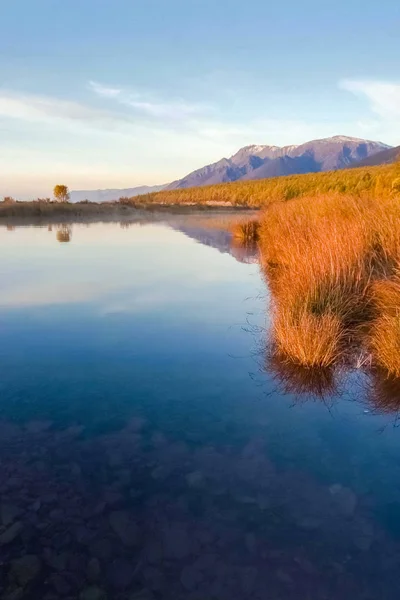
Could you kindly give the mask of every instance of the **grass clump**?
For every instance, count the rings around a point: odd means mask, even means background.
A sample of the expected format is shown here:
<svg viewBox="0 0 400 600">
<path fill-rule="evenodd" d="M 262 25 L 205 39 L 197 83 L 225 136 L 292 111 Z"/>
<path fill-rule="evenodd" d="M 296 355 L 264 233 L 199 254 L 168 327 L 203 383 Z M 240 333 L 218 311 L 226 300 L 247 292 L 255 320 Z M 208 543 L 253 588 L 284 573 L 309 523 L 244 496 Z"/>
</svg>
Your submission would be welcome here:
<svg viewBox="0 0 400 600">
<path fill-rule="evenodd" d="M 372 324 L 369 333 L 369 348 L 374 359 L 374 363 L 381 371 L 386 372 L 389 377 L 400 378 L 400 280 L 398 274 L 394 279 L 377 281 L 371 287 L 371 291 L 376 308 L 377 315 Z"/>
<path fill-rule="evenodd" d="M 259 231 L 259 243 L 263 268 L 271 290 L 273 318 L 272 334 L 274 346 L 290 360 L 306 367 L 326 367 L 349 360 L 349 355 L 360 342 L 361 337 L 372 353 L 375 364 L 400 377 L 400 288 L 398 276 L 400 261 L 400 202 L 394 196 L 378 197 L 367 195 L 350 197 L 335 193 L 313 198 L 302 198 L 269 207 L 262 215 Z"/>
<path fill-rule="evenodd" d="M 328 367 L 336 363 L 340 355 L 340 351 L 343 334 L 343 327 L 340 319 L 332 313 L 326 313 L 317 316 L 308 311 L 306 307 L 297 315 L 287 306 L 278 311 L 274 319 L 273 330 L 274 341 L 280 355 L 290 356 L 292 360 L 305 367 Z"/>
</svg>

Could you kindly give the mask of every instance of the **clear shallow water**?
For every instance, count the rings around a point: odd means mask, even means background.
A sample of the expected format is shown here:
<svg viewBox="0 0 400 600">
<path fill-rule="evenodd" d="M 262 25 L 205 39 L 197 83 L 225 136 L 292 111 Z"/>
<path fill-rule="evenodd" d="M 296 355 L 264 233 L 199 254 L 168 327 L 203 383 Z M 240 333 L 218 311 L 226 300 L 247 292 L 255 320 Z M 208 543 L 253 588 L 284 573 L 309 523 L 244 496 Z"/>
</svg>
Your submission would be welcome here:
<svg viewBox="0 0 400 600">
<path fill-rule="evenodd" d="M 400 560 L 400 470 L 396 409 L 383 416 L 368 403 L 364 376 L 355 373 L 343 381 L 338 394 L 324 401 L 304 395 L 285 393 L 277 375 L 265 370 L 264 349 L 268 324 L 268 294 L 255 257 L 231 246 L 227 233 L 208 230 L 181 218 L 169 225 L 156 222 L 125 227 L 115 223 L 55 227 L 0 228 L 0 334 L 0 498 L 1 598 L 164 599 L 278 599 L 397 598 Z"/>
</svg>

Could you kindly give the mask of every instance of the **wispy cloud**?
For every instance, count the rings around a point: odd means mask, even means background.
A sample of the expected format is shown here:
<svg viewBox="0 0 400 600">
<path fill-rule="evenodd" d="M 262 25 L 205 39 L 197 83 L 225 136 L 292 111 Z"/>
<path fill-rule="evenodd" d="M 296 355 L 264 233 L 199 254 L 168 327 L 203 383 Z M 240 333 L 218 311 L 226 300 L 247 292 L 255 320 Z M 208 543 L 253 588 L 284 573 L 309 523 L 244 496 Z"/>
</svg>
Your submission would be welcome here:
<svg viewBox="0 0 400 600">
<path fill-rule="evenodd" d="M 395 146 L 400 145 L 400 83 L 397 81 L 382 81 L 370 79 L 346 79 L 339 82 L 339 87 L 344 90 L 350 92 L 362 101 L 364 105 L 364 111 L 360 105 L 360 117 L 354 125 L 355 130 L 358 131 L 360 136 L 367 137 L 371 139 L 379 139 Z"/>
<path fill-rule="evenodd" d="M 400 83 L 386 82 L 370 80 L 344 80 L 340 82 L 340 87 L 357 95 L 366 99 L 369 103 L 372 111 L 384 119 L 400 119 Z"/>
<path fill-rule="evenodd" d="M 157 98 L 151 93 L 143 93 L 121 88 L 110 87 L 94 81 L 89 81 L 89 88 L 96 94 L 104 98 L 116 100 L 120 104 L 147 115 L 154 118 L 163 119 L 180 120 L 194 117 L 206 114 L 212 111 L 212 107 L 206 104 L 202 103 L 189 102 L 182 99 L 178 99 L 166 100 Z"/>
<path fill-rule="evenodd" d="M 7 118 L 36 122 L 50 122 L 54 121 L 76 123 L 97 127 L 114 129 L 118 123 L 127 122 L 127 117 L 122 114 L 117 114 L 90 106 L 76 102 L 64 100 L 52 97 L 24 94 L 16 92 L 4 91 L 0 91 L 0 116 Z"/>
</svg>

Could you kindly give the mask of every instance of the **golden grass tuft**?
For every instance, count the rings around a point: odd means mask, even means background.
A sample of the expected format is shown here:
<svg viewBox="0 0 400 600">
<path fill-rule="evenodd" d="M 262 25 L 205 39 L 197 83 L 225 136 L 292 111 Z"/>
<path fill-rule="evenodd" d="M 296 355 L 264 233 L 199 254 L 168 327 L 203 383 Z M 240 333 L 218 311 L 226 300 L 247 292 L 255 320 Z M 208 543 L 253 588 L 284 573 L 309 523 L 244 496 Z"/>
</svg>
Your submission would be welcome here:
<svg viewBox="0 0 400 600">
<path fill-rule="evenodd" d="M 397 315 L 388 314 L 384 314 L 376 319 L 371 329 L 370 340 L 370 347 L 376 364 L 380 367 L 386 370 L 389 375 L 396 377 L 400 377 L 400 310 Z"/>
<path fill-rule="evenodd" d="M 271 291 L 274 318 L 273 333 L 278 349 L 295 362 L 306 366 L 326 367 L 340 361 L 345 362 L 345 353 L 354 351 L 354 339 L 368 331 L 371 339 L 370 343 L 376 363 L 400 376 L 400 319 L 398 313 L 400 306 L 400 202 L 392 197 L 350 197 L 335 193 L 313 198 L 302 198 L 269 207 L 263 214 L 259 231 L 261 262 Z"/>
<path fill-rule="evenodd" d="M 341 321 L 336 315 L 327 313 L 317 316 L 308 311 L 306 307 L 296 315 L 290 309 L 280 309 L 275 316 L 273 326 L 273 338 L 279 353 L 285 355 L 298 364 L 309 367 L 329 367 L 336 363 L 340 357 L 343 334 L 343 326 Z"/>
</svg>

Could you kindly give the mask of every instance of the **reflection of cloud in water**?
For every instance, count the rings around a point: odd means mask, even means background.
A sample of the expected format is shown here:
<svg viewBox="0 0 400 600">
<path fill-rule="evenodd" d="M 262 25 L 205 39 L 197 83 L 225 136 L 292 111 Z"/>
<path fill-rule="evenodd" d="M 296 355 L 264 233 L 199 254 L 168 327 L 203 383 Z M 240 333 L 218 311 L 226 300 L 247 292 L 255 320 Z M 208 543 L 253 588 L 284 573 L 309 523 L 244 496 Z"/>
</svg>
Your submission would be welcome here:
<svg viewBox="0 0 400 600">
<path fill-rule="evenodd" d="M 68 282 L 55 284 L 50 282 L 38 283 L 34 282 L 20 287 L 9 290 L 0 291 L 0 307 L 20 307 L 39 306 L 85 302 L 93 300 L 101 293 L 106 292 L 108 286 L 100 284 L 95 284 L 86 282 L 82 282 L 74 285 Z"/>
</svg>

